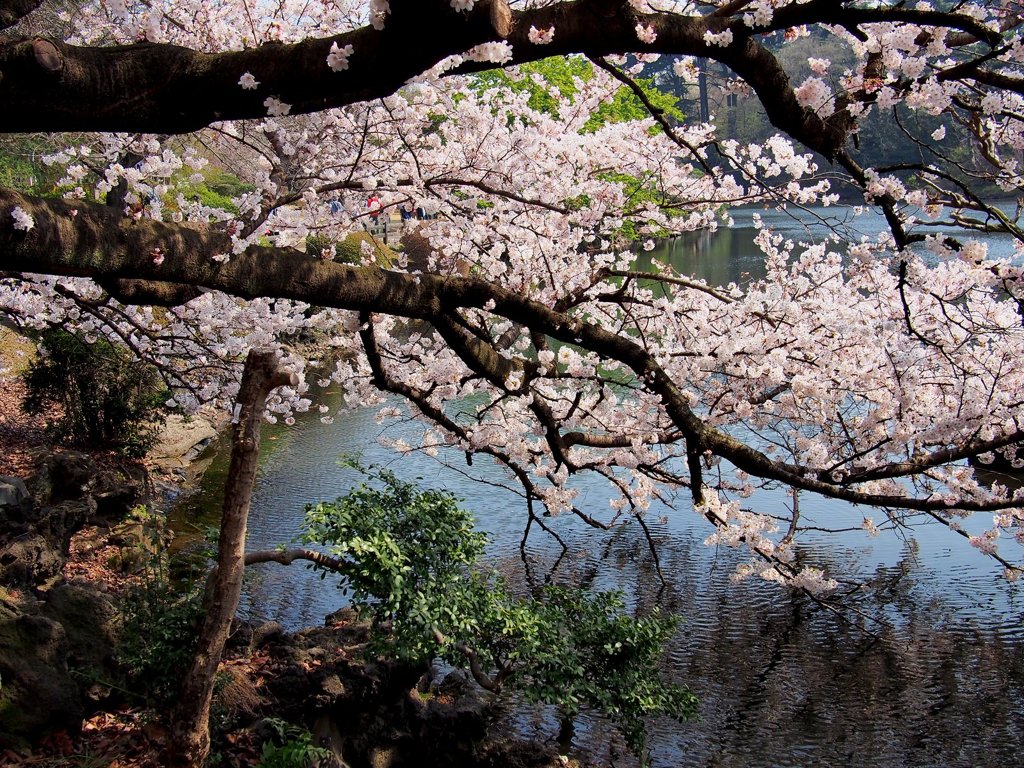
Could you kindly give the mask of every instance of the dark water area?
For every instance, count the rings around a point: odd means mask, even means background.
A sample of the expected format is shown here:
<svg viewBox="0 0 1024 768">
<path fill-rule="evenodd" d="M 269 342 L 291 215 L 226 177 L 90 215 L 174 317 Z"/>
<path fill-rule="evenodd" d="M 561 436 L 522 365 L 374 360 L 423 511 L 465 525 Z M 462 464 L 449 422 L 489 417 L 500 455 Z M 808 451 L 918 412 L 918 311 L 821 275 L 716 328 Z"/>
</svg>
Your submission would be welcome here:
<svg viewBox="0 0 1024 768">
<path fill-rule="evenodd" d="M 665 676 L 688 685 L 700 698 L 701 717 L 692 723 L 654 723 L 652 753 L 654 766 L 937 766 L 1018 766 L 1024 762 L 1024 593 L 1004 580 L 995 564 L 938 525 L 923 525 L 901 537 L 885 534 L 874 539 L 859 528 L 865 509 L 801 495 L 802 517 L 850 529 L 848 534 L 809 536 L 797 555 L 807 563 L 848 575 L 868 586 L 851 592 L 836 612 L 758 580 L 735 583 L 730 577 L 741 559 L 733 550 L 705 546 L 711 528 L 681 497 L 678 504 L 652 508 L 646 518 L 657 546 L 658 564 L 636 523 L 607 532 L 593 530 L 571 515 L 553 518 L 548 522 L 570 546 L 565 556 L 552 538 L 534 528 L 521 550 L 527 518 L 522 499 L 502 469 L 480 457 L 469 468 L 460 452 L 400 457 L 377 442 L 382 435 L 395 440 L 418 429 L 412 422 L 377 424 L 373 410 L 356 410 L 327 425 L 308 414 L 293 427 L 265 426 L 260 473 L 250 515 L 249 549 L 274 548 L 300 533 L 304 504 L 343 495 L 359 478 L 336 463 L 340 453 L 356 452 L 404 477 L 453 491 L 491 537 L 487 561 L 523 589 L 548 581 L 596 589 L 623 589 L 630 607 L 641 611 L 657 606 L 682 618 L 664 661 Z M 291 629 L 318 623 L 345 602 L 333 583 L 297 565 L 285 567 L 262 565 L 247 580 L 241 612 L 278 621 Z M 751 241 L 753 230 L 737 218 L 736 227 L 666 243 L 661 257 L 716 284 L 744 283 L 764 273 Z M 217 454 L 199 492 L 175 509 L 174 524 L 182 532 L 214 524 L 228 457 Z M 606 722 L 584 716 L 576 729 L 575 753 L 604 765 L 634 765 Z M 553 740 L 559 728 L 551 710 L 510 707 L 501 726 L 523 735 Z M 607 489 L 596 481 L 579 482 L 581 508 L 607 511 Z M 764 509 L 791 503 L 782 489 L 756 497 Z M 783 217 L 777 225 L 807 232 L 803 225 Z"/>
</svg>

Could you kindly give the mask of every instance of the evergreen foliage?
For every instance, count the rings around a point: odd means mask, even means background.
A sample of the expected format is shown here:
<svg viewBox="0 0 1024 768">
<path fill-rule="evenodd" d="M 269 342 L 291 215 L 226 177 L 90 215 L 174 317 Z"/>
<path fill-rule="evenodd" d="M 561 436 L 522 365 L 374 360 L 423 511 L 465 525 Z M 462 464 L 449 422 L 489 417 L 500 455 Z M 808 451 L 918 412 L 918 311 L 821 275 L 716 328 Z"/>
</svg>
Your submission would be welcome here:
<svg viewBox="0 0 1024 768">
<path fill-rule="evenodd" d="M 49 422 L 48 428 L 53 438 L 67 444 L 90 449 L 112 449 L 132 458 L 142 456 L 155 441 L 165 416 L 161 408 L 168 395 L 155 369 L 138 363 L 126 350 L 103 338 L 89 343 L 75 334 L 56 328 L 45 331 L 40 338 L 43 353 L 31 364 L 22 376 L 28 391 L 23 407 L 30 414 L 44 414 L 55 405 L 61 414 Z"/>
<path fill-rule="evenodd" d="M 181 680 L 190 663 L 199 626 L 203 618 L 202 591 L 196 583 L 174 584 L 168 577 L 165 545 L 158 525 L 148 527 L 154 537 L 152 550 L 140 580 L 126 591 L 120 603 L 122 614 L 122 641 L 118 651 L 118 663 L 136 690 L 152 703 L 163 706 L 171 705 L 180 689 Z M 145 524 L 148 514 L 141 508 L 132 514 Z"/>
<path fill-rule="evenodd" d="M 487 537 L 473 529 L 473 519 L 449 492 L 422 489 L 383 469 L 370 473 L 376 487 L 364 483 L 336 501 L 307 507 L 307 541 L 327 545 L 339 562 L 335 569 L 343 578 L 340 587 L 379 630 L 373 650 L 424 665 L 437 656 L 456 666 L 470 666 L 478 682 L 498 692 L 506 686 L 520 691 L 529 701 L 556 705 L 567 722 L 584 709 L 597 710 L 621 729 L 628 745 L 642 760 L 645 755 L 645 717 L 664 715 L 682 721 L 696 714 L 696 699 L 686 688 L 662 681 L 657 663 L 678 622 L 655 611 L 644 617 L 628 616 L 621 594 L 613 592 L 592 594 L 562 587 L 546 587 L 533 597 L 517 596 L 497 573 L 477 567 Z"/>
</svg>

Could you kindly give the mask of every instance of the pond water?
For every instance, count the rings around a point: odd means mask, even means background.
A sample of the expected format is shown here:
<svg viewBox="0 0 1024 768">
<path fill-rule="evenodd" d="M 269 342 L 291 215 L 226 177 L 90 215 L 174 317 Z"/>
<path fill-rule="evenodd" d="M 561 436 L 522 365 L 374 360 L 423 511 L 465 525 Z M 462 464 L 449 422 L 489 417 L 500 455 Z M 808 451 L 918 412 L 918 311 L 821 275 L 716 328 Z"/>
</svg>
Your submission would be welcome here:
<svg viewBox="0 0 1024 768">
<path fill-rule="evenodd" d="M 684 724 L 655 723 L 652 755 L 655 766 L 1019 766 L 1024 735 L 1024 593 L 1001 578 L 994 564 L 940 526 L 923 526 L 905 537 L 869 537 L 859 527 L 864 510 L 808 496 L 801 496 L 803 518 L 825 520 L 837 528 L 848 518 L 850 534 L 806 539 L 799 556 L 808 562 L 854 574 L 872 585 L 847 597 L 847 607 L 836 614 L 760 581 L 735 583 L 728 578 L 739 561 L 735 552 L 704 546 L 710 527 L 681 499 L 677 508 L 652 509 L 647 519 L 658 547 L 658 564 L 635 523 L 607 532 L 593 530 L 570 515 L 548 521 L 570 547 L 564 558 L 553 539 L 535 528 L 520 551 L 526 522 L 524 506 L 502 469 L 479 457 L 470 468 L 460 452 L 400 457 L 377 444 L 382 432 L 394 439 L 417 428 L 408 422 L 382 428 L 371 410 L 353 412 L 326 426 L 310 414 L 291 428 L 265 427 L 260 472 L 250 515 L 249 549 L 274 548 L 299 534 L 304 504 L 343 495 L 359 478 L 336 463 L 341 452 L 360 452 L 365 462 L 385 465 L 404 478 L 453 491 L 490 535 L 488 562 L 523 587 L 549 580 L 596 589 L 618 588 L 638 610 L 658 605 L 683 619 L 665 659 L 665 675 L 690 686 L 702 702 L 700 720 Z M 338 589 L 302 567 L 270 564 L 247 580 L 242 613 L 277 620 L 291 629 L 317 623 L 344 603 Z M 731 228 L 665 243 L 659 256 L 714 283 L 745 282 L 763 273 L 747 215 Z M 199 491 L 174 510 L 177 529 L 215 522 L 226 466 L 226 451 L 215 457 Z M 608 728 L 596 719 L 583 718 L 577 730 L 577 752 L 601 764 L 631 765 Z M 553 739 L 558 727 L 550 711 L 517 709 L 508 715 L 509 726 L 524 735 Z M 582 482 L 580 506 L 607 510 L 607 494 L 601 484 Z M 782 213 L 764 217 L 799 240 L 812 237 L 803 223 Z M 789 503 L 782 491 L 759 498 L 767 506 Z M 657 564 L 668 582 L 660 590 Z M 992 248 L 1009 249 L 1008 242 L 994 241 Z"/>
</svg>

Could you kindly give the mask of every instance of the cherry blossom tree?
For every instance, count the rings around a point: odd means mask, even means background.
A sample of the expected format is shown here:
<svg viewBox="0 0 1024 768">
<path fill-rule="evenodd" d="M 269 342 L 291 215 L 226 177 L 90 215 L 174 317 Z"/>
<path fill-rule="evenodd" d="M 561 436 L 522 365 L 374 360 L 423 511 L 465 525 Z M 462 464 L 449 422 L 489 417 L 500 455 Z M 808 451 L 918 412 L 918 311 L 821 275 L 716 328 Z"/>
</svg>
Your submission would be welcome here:
<svg viewBox="0 0 1024 768">
<path fill-rule="evenodd" d="M 1024 542 L 1021 494 L 979 478 L 967 460 L 1018 459 L 1014 448 L 1024 437 L 1020 199 L 1024 72 L 1019 2 L 922 3 L 771 0 L 684 2 L 649 0 L 326 0 L 279 3 L 98 0 L 63 11 L 69 37 L 20 36 L 15 25 L 0 46 L 0 132 L 63 132 L 48 160 L 58 179 L 53 196 L 0 188 L 0 304 L 10 320 L 30 328 L 55 323 L 120 342 L 161 371 L 181 408 L 231 407 L 247 349 L 280 349 L 298 371 L 314 338 L 319 364 L 309 378 L 338 382 L 349 406 L 379 405 L 395 394 L 424 425 L 420 441 L 397 450 L 433 452 L 443 445 L 495 458 L 522 488 L 529 524 L 548 529 L 543 514 L 572 513 L 600 528 L 643 515 L 654 501 L 680 498 L 711 523 L 711 542 L 748 548 L 752 557 L 743 571 L 822 595 L 837 582 L 794 559 L 803 524 L 796 499 L 788 510 L 759 508 L 759 489 L 772 484 L 864 505 L 867 531 L 928 517 L 963 535 L 1016 578 L 1022 566 L 999 542 Z M 888 233 L 859 238 L 855 221 L 824 242 L 792 243 L 763 226 L 758 239 L 768 276 L 748 286 L 712 286 L 642 257 L 656 239 L 727 224 L 732 206 L 831 206 L 843 195 L 886 217 Z M 707 123 L 670 115 L 639 77 L 654 56 L 669 57 L 684 80 L 710 60 L 732 72 L 729 92 L 750 94 L 778 133 L 761 144 L 744 145 Z M 409 222 L 403 251 L 364 238 L 356 263 L 341 263 L 334 247 L 378 215 L 421 208 L 428 218 Z M 889 119 L 915 152 L 897 164 L 869 167 L 858 146 L 861 128 L 880 115 Z M 809 37 L 841 44 L 846 63 L 810 58 L 811 75 L 796 83 L 781 62 L 785 45 Z M 313 408 L 335 417 L 303 383 L 277 390 L 267 405 L 272 420 Z M 244 181 L 244 191 L 215 205 L 184 194 L 216 167 Z M 574 475 L 603 477 L 610 491 L 607 510 L 577 504 Z M 578 73 L 556 87 L 533 62 L 567 55 Z M 30 23 L 36 2 L 4 2 L 0 24 Z M 622 119 L 606 107 L 626 93 L 645 114 Z M 1009 236 L 1013 253 L 989 254 L 987 236 Z"/>
</svg>

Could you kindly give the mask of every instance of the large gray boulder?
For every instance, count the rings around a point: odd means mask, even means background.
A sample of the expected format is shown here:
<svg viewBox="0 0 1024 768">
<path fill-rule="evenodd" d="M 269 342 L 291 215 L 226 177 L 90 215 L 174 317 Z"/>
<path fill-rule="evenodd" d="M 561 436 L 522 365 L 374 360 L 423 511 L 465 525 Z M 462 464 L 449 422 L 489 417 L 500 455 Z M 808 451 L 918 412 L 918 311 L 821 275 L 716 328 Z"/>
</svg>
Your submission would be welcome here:
<svg viewBox="0 0 1024 768">
<path fill-rule="evenodd" d="M 27 483 L 38 506 L 47 506 L 67 500 L 77 499 L 87 495 L 95 488 L 100 475 L 99 469 L 94 459 L 87 454 L 76 451 L 60 450 L 43 454 L 38 461 L 35 473 Z"/>
<path fill-rule="evenodd" d="M 61 625 L 64 630 L 66 641 L 66 662 L 71 669 L 86 673 L 83 678 L 112 681 L 117 673 L 116 658 L 116 649 L 121 636 L 122 614 L 112 598 L 93 585 L 86 583 L 63 583 L 48 591 L 46 602 L 40 606 L 40 614 Z"/>
<path fill-rule="evenodd" d="M 29 494 L 23 479 L 16 477 L 0 476 L 0 513 L 10 509 L 17 509 L 23 506 L 29 502 Z"/>
<path fill-rule="evenodd" d="M 0 538 L 5 531 L 14 532 L 23 532 L 27 530 L 29 521 L 32 517 L 33 503 L 24 481 L 20 478 L 14 477 L 0 476 Z"/>
<path fill-rule="evenodd" d="M 0 582 L 10 586 L 33 586 L 41 584 L 57 575 L 63 567 L 66 557 L 60 546 L 50 538 L 39 533 L 28 532 L 0 546 Z"/>
<path fill-rule="evenodd" d="M 147 476 L 143 465 L 128 463 L 99 465 L 93 457 L 81 452 L 61 450 L 42 454 L 37 461 L 37 471 L 26 483 L 17 478 L 0 478 L 0 582 L 23 586 L 38 586 L 55 579 L 67 558 L 72 537 L 88 523 L 108 527 L 124 519 L 131 510 L 145 498 L 147 491 Z"/>
<path fill-rule="evenodd" d="M 35 508 L 27 522 L 0 532 L 0 583 L 22 586 L 37 586 L 56 577 L 66 561 L 72 536 L 94 517 L 97 505 L 90 495 L 74 500 L 64 500 L 50 506 Z"/>
<path fill-rule="evenodd" d="M 218 433 L 214 426 L 203 418 L 196 416 L 187 419 L 177 414 L 171 414 L 166 420 L 157 443 L 148 451 L 147 458 L 161 468 L 167 470 L 186 467 L 217 437 Z"/>
</svg>

